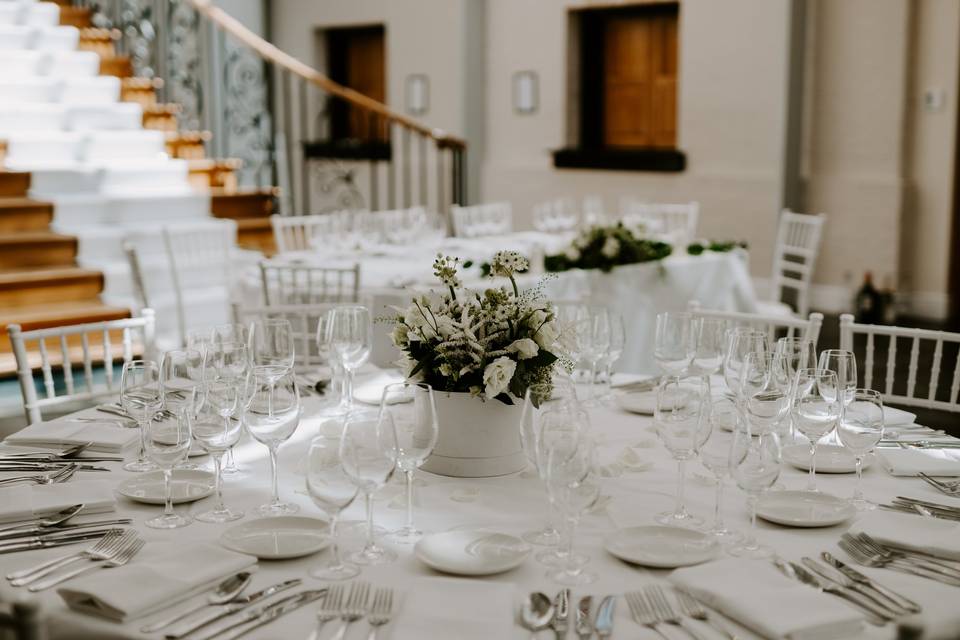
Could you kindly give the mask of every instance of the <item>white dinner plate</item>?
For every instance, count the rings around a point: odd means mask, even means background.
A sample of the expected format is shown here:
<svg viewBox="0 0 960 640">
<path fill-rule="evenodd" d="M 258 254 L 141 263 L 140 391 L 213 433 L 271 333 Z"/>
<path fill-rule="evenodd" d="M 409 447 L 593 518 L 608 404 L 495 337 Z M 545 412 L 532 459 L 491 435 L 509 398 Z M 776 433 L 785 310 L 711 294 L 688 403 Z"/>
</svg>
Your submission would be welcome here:
<svg viewBox="0 0 960 640">
<path fill-rule="evenodd" d="M 856 463 L 854 455 L 846 448 L 838 445 L 818 444 L 816 458 L 816 472 L 834 474 L 854 473 L 856 469 Z M 785 446 L 782 450 L 782 456 L 784 461 L 799 469 L 808 471 L 810 461 L 809 446 L 802 444 Z M 866 455 L 863 461 L 863 469 L 867 469 L 873 461 L 873 455 Z"/>
<path fill-rule="evenodd" d="M 630 527 L 619 529 L 608 535 L 605 540 L 605 549 L 612 555 L 629 563 L 656 568 L 674 568 L 695 565 L 711 560 L 719 555 L 721 548 L 714 538 L 708 534 L 693 530 L 678 527 L 653 525 Z"/>
<path fill-rule="evenodd" d="M 212 494 L 214 490 L 215 480 L 214 474 L 207 471 L 197 470 L 174 469 L 172 473 L 171 485 L 172 499 L 173 504 L 187 503 L 199 500 Z M 149 504 L 165 504 L 165 498 L 163 473 L 159 471 L 138 474 L 122 481 L 116 491 L 125 497 L 134 501 Z"/>
<path fill-rule="evenodd" d="M 519 538 L 506 534 L 483 530 L 455 530 L 428 535 L 418 541 L 414 549 L 416 557 L 425 564 L 435 570 L 456 575 L 479 576 L 501 573 L 515 568 L 525 561 L 531 550 L 529 545 Z"/>
<path fill-rule="evenodd" d="M 655 414 L 657 398 L 657 390 L 652 391 L 634 392 L 624 391 L 614 393 L 615 400 L 621 409 L 632 413 L 651 416 Z M 664 405 L 666 409 L 675 408 L 668 403 Z M 682 398 L 675 406 L 683 406 Z"/>
<path fill-rule="evenodd" d="M 832 526 L 843 522 L 855 515 L 856 510 L 849 501 L 826 493 L 810 491 L 770 491 L 761 496 L 757 504 L 757 515 L 765 520 L 786 526 L 807 528 Z"/>
<path fill-rule="evenodd" d="M 279 516 L 253 520 L 230 527 L 220 537 L 221 544 L 231 550 L 249 554 L 263 560 L 286 559 L 311 555 L 326 548 L 330 543 L 328 523 L 320 519 L 300 516 Z"/>
</svg>

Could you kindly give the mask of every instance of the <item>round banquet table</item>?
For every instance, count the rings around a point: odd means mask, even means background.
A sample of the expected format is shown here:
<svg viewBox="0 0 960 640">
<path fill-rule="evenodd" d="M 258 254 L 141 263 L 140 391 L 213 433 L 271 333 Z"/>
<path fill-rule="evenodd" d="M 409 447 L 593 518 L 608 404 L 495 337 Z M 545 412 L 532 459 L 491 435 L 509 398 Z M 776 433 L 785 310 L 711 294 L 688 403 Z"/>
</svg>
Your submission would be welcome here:
<svg viewBox="0 0 960 640">
<path fill-rule="evenodd" d="M 593 431 L 598 440 L 599 462 L 603 468 L 603 498 L 596 509 L 584 517 L 577 537 L 577 550 L 590 556 L 589 567 L 600 574 L 595 584 L 573 588 L 574 598 L 591 593 L 596 604 L 605 594 L 621 594 L 664 579 L 668 571 L 641 568 L 621 562 L 603 551 L 603 537 L 618 527 L 653 523 L 654 514 L 673 507 L 677 478 L 676 465 L 655 436 L 651 417 L 629 414 L 617 408 L 603 407 L 590 410 Z M 542 526 L 546 512 L 545 492 L 536 475 L 529 470 L 514 475 L 484 479 L 458 479 L 418 473 L 416 523 L 427 532 L 464 527 L 484 527 L 516 535 Z M 152 637 L 137 633 L 144 620 L 120 624 L 68 610 L 52 589 L 39 595 L 51 626 L 51 638 L 72 640 Z M 957 606 L 960 589 L 887 570 L 864 570 L 872 576 L 925 605 L 924 620 L 930 631 L 960 622 Z M 266 448 L 246 439 L 238 445 L 237 458 L 243 473 L 226 478 L 225 495 L 227 502 L 248 512 L 243 522 L 251 520 L 255 507 L 269 498 L 269 468 Z M 305 417 L 294 437 L 280 448 L 281 497 L 301 506 L 301 515 L 321 516 L 305 492 L 304 459 L 308 443 L 320 430 L 320 419 L 310 414 L 316 398 L 305 402 Z M 758 524 L 761 541 L 770 545 L 783 557 L 793 561 L 828 550 L 843 558 L 835 543 L 850 523 L 822 529 L 791 529 L 762 522 Z M 228 526 L 196 522 L 180 530 L 160 531 L 146 528 L 143 521 L 157 514 L 160 508 L 136 503 L 117 496 L 117 514 L 130 517 L 148 545 L 160 543 L 187 545 L 202 541 L 214 543 Z M 394 586 L 400 594 L 399 606 L 402 611 L 404 594 L 417 589 L 421 580 L 452 580 L 427 568 L 412 556 L 412 547 L 387 544 L 400 554 L 396 563 L 364 569 L 360 577 L 376 586 Z M 888 501 L 897 494 L 937 500 L 942 498 L 919 479 L 892 478 L 875 463 L 864 474 L 864 490 L 869 500 Z M 308 568 L 328 558 L 324 553 L 287 561 L 261 561 L 251 590 L 291 578 L 304 578 L 304 588 L 318 588 L 322 583 L 307 576 Z M 500 575 L 470 579 L 514 584 L 516 605 L 533 589 L 555 594 L 561 587 L 545 578 L 545 568 L 530 557 L 518 568 Z M 244 637 L 306 639 L 312 629 L 314 606 L 306 606 Z M 375 522 L 389 530 L 403 523 L 403 484 L 398 473 L 376 498 Z M 690 463 L 687 496 L 689 510 L 708 519 L 712 516 L 714 488 L 705 469 Z M 6 573 L 63 554 L 64 548 L 0 555 L 0 571 Z M 744 495 L 731 485 L 726 493 L 724 516 L 729 527 L 743 531 L 748 527 Z M 658 637 L 631 621 L 625 602 L 619 601 L 613 639 Z M 853 491 L 854 475 L 819 475 L 820 489 L 842 497 Z M 785 466 L 779 481 L 789 489 L 803 489 L 806 473 Z M 882 628 L 866 627 L 863 638 L 895 638 L 895 629 L 889 625 Z M 131 475 L 110 462 L 109 482 L 118 483 Z M 363 519 L 361 499 L 344 512 L 344 520 Z M 0 579 L 0 598 L 7 602 L 21 594 Z M 212 497 L 177 509 L 196 511 L 208 508 Z M 347 638 L 366 638 L 366 624 L 357 624 Z M 354 549 L 360 540 L 349 537 L 349 526 L 342 543 Z M 393 622 L 378 636 L 385 640 L 394 636 Z M 526 638 L 530 635 L 516 624 L 512 638 Z M 334 630 L 328 624 L 322 637 L 330 637 Z M 737 636 L 750 639 L 757 636 L 745 631 Z"/>
</svg>

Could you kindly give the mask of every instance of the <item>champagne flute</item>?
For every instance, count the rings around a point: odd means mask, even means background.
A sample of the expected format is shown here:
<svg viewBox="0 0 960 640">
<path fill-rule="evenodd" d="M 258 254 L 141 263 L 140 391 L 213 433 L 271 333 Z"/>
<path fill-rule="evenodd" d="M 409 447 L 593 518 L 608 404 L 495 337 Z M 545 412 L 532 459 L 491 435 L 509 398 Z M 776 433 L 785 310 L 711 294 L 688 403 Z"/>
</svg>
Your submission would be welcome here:
<svg viewBox="0 0 960 640">
<path fill-rule="evenodd" d="M 353 386 L 355 373 L 368 359 L 372 344 L 372 324 L 369 310 L 362 306 L 341 306 L 331 310 L 327 329 L 328 335 L 328 343 L 337 355 L 345 373 L 344 388 L 344 412 L 354 411 Z"/>
<path fill-rule="evenodd" d="M 773 549 L 759 542 L 756 534 L 757 502 L 761 493 L 775 484 L 781 470 L 781 454 L 778 434 L 772 430 L 763 432 L 753 437 L 748 429 L 738 429 L 734 433 L 731 449 L 731 472 L 739 487 L 747 493 L 747 499 L 751 522 L 750 533 L 742 543 L 730 549 L 731 555 L 755 558 L 766 558 L 773 555 Z"/>
<path fill-rule="evenodd" d="M 689 513 L 685 505 L 686 462 L 694 457 L 702 441 L 709 433 L 709 427 L 704 428 L 703 421 L 708 419 L 710 392 L 706 378 L 699 376 L 679 376 L 664 380 L 658 389 L 655 410 L 655 425 L 659 436 L 678 464 L 679 478 L 675 510 L 658 514 L 655 520 L 660 523 L 692 527 L 702 524 L 703 520 Z"/>
<path fill-rule="evenodd" d="M 271 501 L 258 507 L 258 513 L 264 516 L 277 516 L 297 513 L 299 509 L 298 505 L 282 502 L 279 497 L 277 452 L 280 445 L 291 437 L 298 427 L 302 412 L 299 394 L 293 371 L 289 370 L 277 377 L 274 371 L 254 368 L 249 377 L 243 419 L 249 433 L 259 442 L 267 447 L 270 455 L 272 486 L 272 496 Z"/>
<path fill-rule="evenodd" d="M 216 497 L 216 503 L 214 508 L 195 515 L 196 520 L 211 523 L 223 523 L 243 518 L 244 512 L 225 506 L 222 493 L 223 473 L 222 457 L 239 440 L 242 429 L 242 420 L 232 417 L 239 404 L 238 398 L 242 391 L 237 381 L 222 379 L 208 382 L 204 388 L 204 398 L 202 408 L 197 412 L 194 424 L 194 437 L 205 451 L 209 453 L 214 462 Z"/>
<path fill-rule="evenodd" d="M 884 429 L 883 403 L 880 393 L 874 390 L 858 388 L 854 392 L 853 399 L 844 411 L 837 430 L 840 442 L 854 454 L 856 462 L 856 485 L 851 502 L 857 510 L 863 511 L 876 509 L 876 504 L 866 499 L 862 492 L 862 474 L 863 458 L 875 448 L 882 438 Z"/>
<path fill-rule="evenodd" d="M 146 445 L 147 429 L 163 406 L 163 396 L 159 381 L 159 368 L 154 361 L 133 360 L 124 364 L 121 377 L 121 404 L 125 412 L 137 422 L 140 430 L 140 445 L 136 461 L 127 462 L 122 468 L 132 472 L 142 472 L 155 470 L 157 466 L 146 458 Z"/>
<path fill-rule="evenodd" d="M 341 512 L 351 505 L 358 495 L 358 488 L 346 474 L 340 460 L 339 451 L 341 436 L 320 435 L 311 442 L 307 458 L 307 490 L 315 505 L 323 511 L 330 519 L 330 530 L 332 562 L 313 568 L 308 572 L 312 577 L 324 580 L 344 580 L 357 576 L 360 571 L 357 565 L 343 563 L 337 539 L 337 527 Z"/>
<path fill-rule="evenodd" d="M 183 411 L 174 419 L 162 421 L 148 421 L 144 427 L 145 436 L 144 440 L 146 456 L 162 470 L 164 482 L 165 508 L 161 515 L 145 521 L 145 525 L 152 528 L 167 529 L 183 527 L 193 522 L 188 516 L 175 513 L 172 504 L 172 490 L 171 483 L 173 467 L 187 459 L 192 441 L 192 416 L 190 411 Z"/>
<path fill-rule="evenodd" d="M 396 560 L 397 556 L 393 551 L 379 547 L 374 538 L 373 515 L 373 497 L 391 478 L 396 468 L 398 453 L 396 432 L 391 412 L 375 414 L 368 412 L 350 412 L 345 419 L 339 453 L 342 465 L 346 474 L 364 496 L 366 508 L 366 542 L 364 548 L 350 556 L 353 562 L 363 565 L 385 564 Z"/>
<path fill-rule="evenodd" d="M 664 312 L 657 315 L 656 320 L 654 358 L 663 373 L 674 378 L 678 378 L 684 375 L 690 367 L 696 352 L 696 336 L 694 330 L 694 317 L 688 312 Z"/>
<path fill-rule="evenodd" d="M 695 319 L 694 329 L 695 337 L 695 351 L 691 373 L 710 376 L 719 372 L 723 363 L 726 346 L 726 322 L 720 318 L 700 317 Z"/>
<path fill-rule="evenodd" d="M 766 338 L 765 334 L 749 327 L 737 327 L 727 332 L 727 346 L 723 363 L 723 373 L 725 382 L 729 390 L 739 403 L 740 393 L 740 376 L 744 361 L 749 353 L 766 353 Z"/>
<path fill-rule="evenodd" d="M 716 482 L 714 519 L 708 533 L 723 541 L 736 541 L 742 538 L 740 534 L 726 527 L 723 521 L 721 512 L 726 479 L 730 476 L 730 454 L 733 441 L 733 434 L 738 430 L 743 428 L 741 416 L 734 402 L 728 398 L 718 398 L 711 401 L 709 417 L 709 433 L 700 446 L 698 451 L 701 462 L 714 476 Z"/>
<path fill-rule="evenodd" d="M 578 561 L 574 552 L 576 530 L 583 514 L 595 505 L 600 496 L 600 479 L 594 465 L 594 448 L 591 440 L 574 433 L 554 439 L 548 444 L 546 453 L 547 481 L 548 490 L 557 504 L 567 529 L 566 544 L 566 562 L 564 566 L 549 570 L 545 576 L 560 584 L 574 586 L 592 583 L 598 578 L 596 573 L 584 569 L 585 562 Z"/>
<path fill-rule="evenodd" d="M 428 384 L 409 381 L 385 386 L 379 411 L 391 414 L 396 432 L 397 452 L 397 468 L 404 473 L 406 490 L 406 525 L 390 534 L 391 539 L 397 542 L 409 544 L 417 541 L 424 534 L 414 526 L 413 510 L 414 474 L 417 469 L 422 466 L 432 452 L 437 442 L 439 429 L 432 387 Z"/>
<path fill-rule="evenodd" d="M 804 368 L 797 372 L 794 397 L 792 402 L 791 413 L 793 424 L 800 433 L 809 439 L 810 447 L 809 475 L 806 490 L 816 492 L 816 463 L 817 443 L 834 430 L 840 417 L 841 407 L 835 392 L 837 385 L 837 377 L 835 372 L 813 368 Z"/>
</svg>

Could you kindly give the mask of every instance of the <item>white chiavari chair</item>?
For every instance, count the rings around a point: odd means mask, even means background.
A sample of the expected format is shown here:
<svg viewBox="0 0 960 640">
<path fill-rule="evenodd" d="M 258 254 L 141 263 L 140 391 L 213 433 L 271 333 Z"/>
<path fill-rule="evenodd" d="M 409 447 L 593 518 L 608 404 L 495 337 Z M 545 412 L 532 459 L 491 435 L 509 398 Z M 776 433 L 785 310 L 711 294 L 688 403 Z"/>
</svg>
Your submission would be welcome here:
<svg viewBox="0 0 960 640">
<path fill-rule="evenodd" d="M 859 347 L 857 336 L 864 336 L 863 357 L 858 368 L 861 387 L 880 390 L 884 402 L 960 413 L 960 333 L 922 329 L 857 323 L 852 315 L 843 313 L 840 317 L 840 348 L 856 352 L 855 347 Z M 896 375 L 898 344 L 910 349 L 906 381 L 898 383 Z M 928 376 L 918 371 L 921 349 L 928 351 L 932 347 L 932 361 Z M 875 358 L 876 349 L 880 341 L 886 342 L 887 349 L 885 362 L 877 362 Z M 950 387 L 941 389 L 941 373 L 944 368 L 950 370 Z M 884 376 L 882 383 L 878 379 L 875 387 L 875 373 L 883 372 Z M 926 382 L 926 394 L 921 394 L 920 389 Z"/>
<path fill-rule="evenodd" d="M 796 293 L 796 313 L 803 317 L 809 312 L 809 289 L 822 236 L 822 229 L 827 217 L 823 213 L 818 215 L 795 213 L 785 209 L 780 216 L 774 253 L 773 268 L 769 301 L 762 301 L 761 308 L 767 313 L 792 313 L 791 308 L 781 301 L 784 289 L 793 289 Z"/>
<path fill-rule="evenodd" d="M 807 319 L 797 317 L 756 313 L 725 311 L 702 309 L 698 301 L 694 300 L 688 303 L 688 310 L 696 317 L 703 317 L 716 318 L 727 321 L 729 328 L 740 326 L 746 326 L 765 332 L 772 344 L 780 337 L 799 337 L 810 340 L 816 345 L 818 341 L 824 318 L 822 313 L 811 313 Z"/>
<path fill-rule="evenodd" d="M 563 197 L 535 205 L 532 211 L 532 221 L 535 229 L 542 232 L 553 233 L 562 233 L 571 231 L 577 228 L 580 220 L 580 215 L 576 208 L 575 202 L 570 197 Z"/>
<path fill-rule="evenodd" d="M 22 331 L 20 324 L 10 324 L 7 329 L 14 353 L 27 421 L 31 424 L 42 420 L 42 410 L 77 402 L 94 402 L 119 392 L 120 382 L 114 375 L 113 364 L 118 359 L 125 363 L 136 358 L 154 359 L 154 313 L 152 309 L 142 309 L 139 317 L 133 318 Z M 32 371 L 38 364 L 41 370 L 45 398 L 39 398 Z M 59 392 L 53 370 L 56 364 L 62 369 L 63 389 Z M 80 385 L 73 379 L 75 367 L 82 371 L 83 380 Z M 102 368 L 102 380 L 95 372 L 95 368 Z"/>
<path fill-rule="evenodd" d="M 694 202 L 675 204 L 642 202 L 630 199 L 624 199 L 621 203 L 621 219 L 626 226 L 643 226 L 647 233 L 678 243 L 688 243 L 697 237 L 697 230 L 699 218 L 699 202 Z"/>
<path fill-rule="evenodd" d="M 276 260 L 265 260 L 260 263 L 263 297 L 266 306 L 290 304 L 343 303 L 357 301 L 359 297 L 360 281 L 360 264 L 355 264 L 351 267 L 332 267 L 298 264 Z"/>
<path fill-rule="evenodd" d="M 512 206 L 508 201 L 468 206 L 453 205 L 451 211 L 454 235 L 463 238 L 505 235 L 511 233 L 513 229 L 513 219 Z"/>
<path fill-rule="evenodd" d="M 332 238 L 337 236 L 345 216 L 349 216 L 350 212 L 334 212 L 326 214 L 291 216 L 272 215 L 270 219 L 275 243 L 278 254 L 291 252 L 315 250 L 318 242 L 325 238 Z"/>
<path fill-rule="evenodd" d="M 433 225 L 433 221 L 424 207 L 416 206 L 405 209 L 381 210 L 370 212 L 369 215 L 384 242 L 397 245 L 409 244 L 416 241 L 429 233 Z"/>
<path fill-rule="evenodd" d="M 290 321 L 294 343 L 295 360 L 294 367 L 298 374 L 315 372 L 318 368 L 328 364 L 327 356 L 320 351 L 316 341 L 316 333 L 319 320 L 331 309 L 339 305 L 337 303 L 323 303 L 319 304 L 286 304 L 249 308 L 234 305 L 234 321 L 240 324 L 248 325 L 252 322 L 267 320 L 284 319 Z"/>
</svg>

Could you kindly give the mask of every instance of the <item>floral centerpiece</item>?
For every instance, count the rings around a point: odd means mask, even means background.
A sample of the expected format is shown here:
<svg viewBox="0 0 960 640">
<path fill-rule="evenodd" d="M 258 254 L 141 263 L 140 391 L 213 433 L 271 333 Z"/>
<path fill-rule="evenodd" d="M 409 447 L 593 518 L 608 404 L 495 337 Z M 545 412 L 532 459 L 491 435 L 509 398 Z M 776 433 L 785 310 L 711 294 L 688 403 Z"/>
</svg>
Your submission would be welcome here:
<svg viewBox="0 0 960 640">
<path fill-rule="evenodd" d="M 545 270 L 551 272 L 563 271 L 576 268 L 585 269 L 598 269 L 604 272 L 609 272 L 616 266 L 661 260 L 671 254 L 673 248 L 670 244 L 640 237 L 639 232 L 631 229 L 621 222 L 614 225 L 596 226 L 583 230 L 563 253 L 546 256 L 544 263 Z"/>
<path fill-rule="evenodd" d="M 728 252 L 739 248 L 746 249 L 748 245 L 742 241 L 737 242 L 733 241 L 714 241 L 706 241 L 690 243 L 687 247 L 687 252 L 691 255 L 701 255 L 704 251 L 719 252 Z"/>
</svg>

